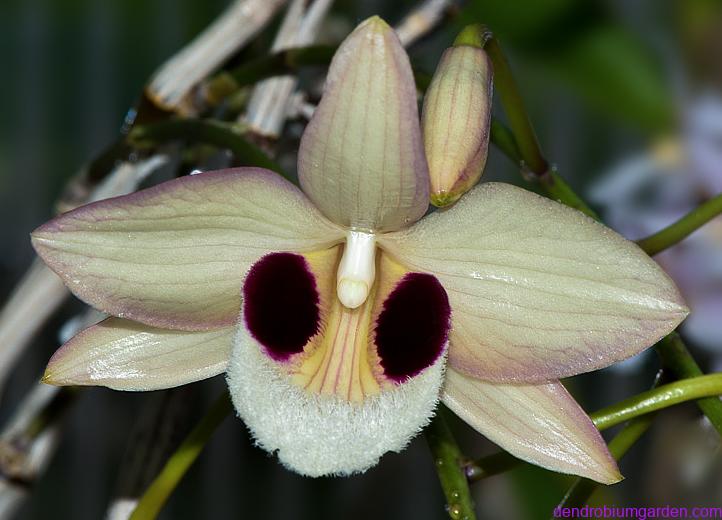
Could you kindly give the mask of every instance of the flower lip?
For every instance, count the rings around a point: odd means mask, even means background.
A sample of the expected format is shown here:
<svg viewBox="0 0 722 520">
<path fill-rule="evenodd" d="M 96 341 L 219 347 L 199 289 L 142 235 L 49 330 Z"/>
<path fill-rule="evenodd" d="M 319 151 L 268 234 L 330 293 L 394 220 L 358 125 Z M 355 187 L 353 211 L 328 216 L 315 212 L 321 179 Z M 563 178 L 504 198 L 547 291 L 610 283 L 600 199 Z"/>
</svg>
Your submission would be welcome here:
<svg viewBox="0 0 722 520">
<path fill-rule="evenodd" d="M 418 374 L 431 365 L 442 355 L 448 336 L 450 325 L 450 306 L 445 290 L 434 276 L 424 273 L 409 273 L 403 278 L 384 303 L 382 312 L 378 316 L 375 329 L 375 340 L 380 361 L 385 376 L 396 383 L 401 383 Z"/>
<path fill-rule="evenodd" d="M 308 340 L 318 332 L 320 324 L 319 297 L 314 277 L 310 271 L 306 261 L 301 255 L 290 253 L 272 253 L 261 258 L 250 270 L 243 287 L 244 305 L 244 319 L 248 329 L 256 340 L 264 347 L 267 354 L 276 361 L 287 361 L 292 355 L 302 352 Z"/>
</svg>

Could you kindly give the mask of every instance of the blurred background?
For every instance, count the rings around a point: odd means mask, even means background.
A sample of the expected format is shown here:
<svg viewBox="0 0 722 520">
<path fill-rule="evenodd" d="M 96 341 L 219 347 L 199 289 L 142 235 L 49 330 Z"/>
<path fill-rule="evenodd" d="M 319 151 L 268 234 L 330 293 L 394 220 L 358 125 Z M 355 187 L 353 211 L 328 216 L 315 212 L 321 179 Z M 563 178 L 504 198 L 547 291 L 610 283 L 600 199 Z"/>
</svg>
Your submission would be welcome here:
<svg viewBox="0 0 722 520">
<path fill-rule="evenodd" d="M 415 65 L 429 73 L 463 24 L 486 23 L 504 46 L 545 152 L 563 177 L 601 213 L 609 225 L 632 240 L 655 232 L 722 190 L 722 3 L 710 0 L 547 0 L 485 0 L 450 3 L 440 23 L 408 48 Z M 4 0 L 0 6 L 0 50 L 3 67 L 0 101 L 0 302 L 7 301 L 35 258 L 27 234 L 53 215 L 66 186 L 84 165 L 117 140 L 128 110 L 135 105 L 154 71 L 217 17 L 229 3 L 222 0 Z M 401 454 L 390 454 L 365 475 L 342 479 L 305 479 L 287 471 L 252 444 L 240 421 L 227 419 L 161 514 L 161 518 L 440 519 L 448 517 L 431 457 L 422 437 Z M 139 395 L 92 388 L 68 399 L 61 417 L 51 417 L 57 447 L 46 468 L 23 477 L 3 475 L 0 497 L 15 485 L 21 489 L 16 518 L 103 519 L 111 501 L 148 481 L 146 473 L 159 464 L 153 449 L 137 449 L 145 443 L 175 446 L 224 388 L 221 378 L 171 391 Z M 620 465 L 626 481 L 597 493 L 591 503 L 637 506 L 674 505 L 722 506 L 722 468 L 719 438 L 692 404 L 665 410 Z M 718 218 L 657 259 L 679 284 L 693 311 L 682 333 L 705 372 L 722 369 L 722 221 Z M 479 518 L 548 519 L 572 479 L 526 465 L 472 485 Z M 68 321 L 84 310 L 81 302 L 69 299 L 42 325 L 17 358 L 1 357 L 0 431 L 7 428 L 25 396 L 33 390 Z M 617 366 L 572 380 L 569 387 L 588 412 L 649 388 L 659 363 L 652 351 Z M 418 3 L 407 0 L 395 2 L 337 0 L 319 30 L 322 41 L 337 42 L 365 17 L 376 13 L 395 25 Z M 264 138 L 261 143 L 290 171 L 304 119 L 290 118 L 278 145 Z M 284 12 L 280 10 L 246 48 L 229 59 L 234 64 L 267 53 Z M 518 168 L 492 147 L 484 178 L 525 185 Z M 497 451 L 495 447 L 459 421 L 452 424 L 466 453 L 472 458 Z M 174 157 L 157 176 L 188 173 L 190 161 L 183 151 L 171 146 L 164 151 Z M 313 99 L 324 69 L 308 69 L 300 78 Z M 25 447 L 22 442 L 0 448 L 0 463 L 5 469 Z M 224 160 L 204 150 L 205 165 Z"/>
</svg>

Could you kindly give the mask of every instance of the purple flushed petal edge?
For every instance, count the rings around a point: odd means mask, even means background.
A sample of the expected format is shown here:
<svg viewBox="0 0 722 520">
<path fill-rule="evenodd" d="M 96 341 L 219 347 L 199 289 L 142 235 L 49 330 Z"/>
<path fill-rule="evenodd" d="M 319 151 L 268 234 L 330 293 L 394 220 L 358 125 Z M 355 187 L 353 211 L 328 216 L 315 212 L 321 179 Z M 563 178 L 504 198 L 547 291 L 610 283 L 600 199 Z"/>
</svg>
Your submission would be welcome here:
<svg viewBox="0 0 722 520">
<path fill-rule="evenodd" d="M 172 194 L 178 187 L 203 189 L 236 181 L 254 178 L 264 183 L 272 184 L 276 190 L 287 192 L 290 196 L 302 198 L 311 206 L 310 202 L 299 188 L 282 178 L 279 174 L 262 168 L 248 167 L 240 167 L 206 172 L 174 179 L 143 190 L 126 195 L 102 200 L 85 205 L 58 216 L 40 226 L 31 234 L 33 246 L 38 254 L 50 268 L 58 275 L 77 297 L 92 306 L 110 315 L 132 320 L 151 326 L 175 330 L 196 331 L 210 330 L 234 325 L 238 318 L 237 312 L 229 313 L 216 320 L 194 320 L 187 317 L 179 319 L 166 315 L 149 312 L 140 305 L 120 301 L 115 303 L 111 297 L 100 303 L 90 295 L 90 291 L 79 288 L 70 282 L 74 277 L 63 269 L 64 264 L 56 261 L 44 254 L 43 235 L 78 229 L 73 220 L 78 219 L 88 222 L 104 220 L 95 216 L 96 211 L 152 204 L 155 199 Z M 242 279 L 239 279 L 239 308 Z"/>
</svg>

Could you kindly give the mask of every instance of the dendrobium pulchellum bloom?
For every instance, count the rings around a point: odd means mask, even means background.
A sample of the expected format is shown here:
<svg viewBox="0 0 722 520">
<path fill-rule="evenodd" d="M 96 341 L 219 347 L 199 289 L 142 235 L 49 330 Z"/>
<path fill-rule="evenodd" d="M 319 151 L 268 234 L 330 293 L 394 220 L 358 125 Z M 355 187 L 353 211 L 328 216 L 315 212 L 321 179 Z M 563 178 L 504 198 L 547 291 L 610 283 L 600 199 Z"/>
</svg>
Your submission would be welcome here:
<svg viewBox="0 0 722 520">
<path fill-rule="evenodd" d="M 254 168 L 227 169 L 180 178 L 137 193 L 84 206 L 42 225 L 32 236 L 36 250 L 78 297 L 113 317 L 82 332 L 58 350 L 48 365 L 44 381 L 58 385 L 102 385 L 121 390 L 153 390 L 185 384 L 225 372 L 234 406 L 260 446 L 276 454 L 286 466 L 304 475 L 350 474 L 368 469 L 387 451 L 399 451 L 427 424 L 440 400 L 472 426 L 515 456 L 551 469 L 611 483 L 620 479 L 619 470 L 591 421 L 558 380 L 608 365 L 643 350 L 674 328 L 688 313 L 673 283 L 637 246 L 574 210 L 511 185 L 487 183 L 474 187 L 449 209 L 427 215 L 430 180 L 421 134 L 414 81 L 408 59 L 393 31 L 376 16 L 362 23 L 341 45 L 331 65 L 323 97 L 301 140 L 298 163 L 301 190 L 271 171 Z M 427 118 L 424 132 L 435 131 Z"/>
</svg>

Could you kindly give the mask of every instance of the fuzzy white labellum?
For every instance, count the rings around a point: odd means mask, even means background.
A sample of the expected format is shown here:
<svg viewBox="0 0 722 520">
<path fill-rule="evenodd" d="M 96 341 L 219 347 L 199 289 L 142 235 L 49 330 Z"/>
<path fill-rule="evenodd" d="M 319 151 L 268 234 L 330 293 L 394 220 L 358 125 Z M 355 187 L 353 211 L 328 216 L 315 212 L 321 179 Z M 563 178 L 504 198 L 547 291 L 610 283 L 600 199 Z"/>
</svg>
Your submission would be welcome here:
<svg viewBox="0 0 722 520">
<path fill-rule="evenodd" d="M 263 352 L 262 348 L 244 327 L 239 327 L 227 372 L 227 382 L 235 408 L 260 447 L 272 453 L 277 452 L 280 461 L 288 468 L 305 476 L 344 475 L 363 472 L 375 465 L 383 454 L 390 451 L 398 452 L 404 449 L 410 440 L 428 424 L 437 405 L 444 374 L 445 353 L 421 374 L 403 383 L 366 398 L 360 403 L 352 402 L 335 395 L 325 395 L 309 392 L 298 386 Z"/>
<path fill-rule="evenodd" d="M 430 419 L 437 402 L 444 369 L 450 313 L 446 293 L 433 275 L 410 272 L 382 252 L 376 251 L 373 270 L 377 275 L 364 302 L 354 309 L 344 306 L 337 295 L 336 274 L 344 271 L 340 245 L 326 250 L 302 254 L 277 252 L 261 259 L 250 269 L 243 287 L 243 309 L 227 373 L 229 388 L 237 411 L 264 450 L 277 453 L 281 461 L 296 472 L 312 476 L 359 473 L 374 464 L 384 452 L 401 450 Z M 356 240 L 373 247 L 373 239 L 357 235 Z"/>
</svg>

